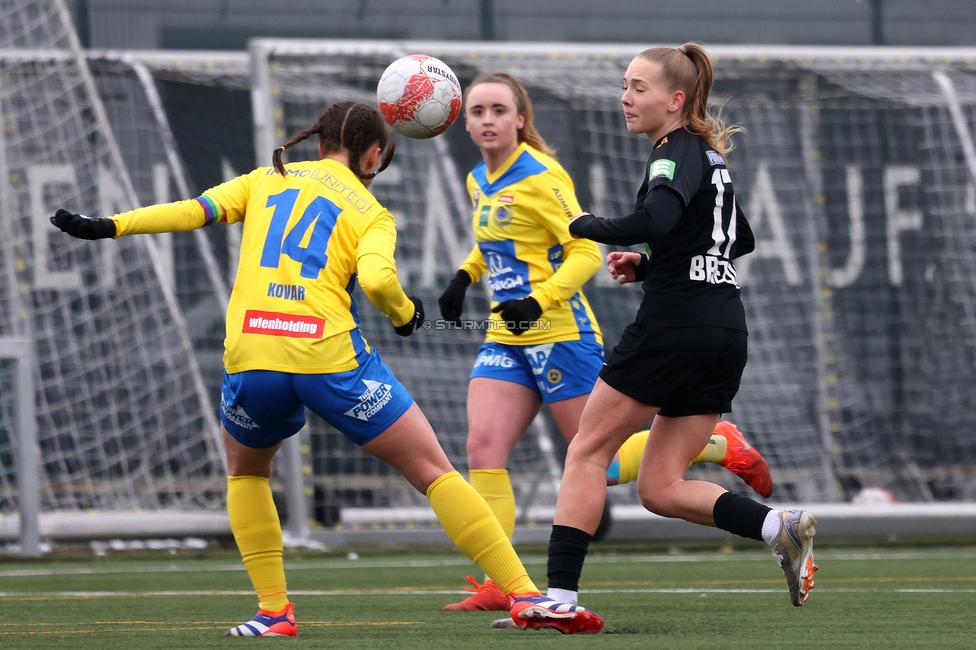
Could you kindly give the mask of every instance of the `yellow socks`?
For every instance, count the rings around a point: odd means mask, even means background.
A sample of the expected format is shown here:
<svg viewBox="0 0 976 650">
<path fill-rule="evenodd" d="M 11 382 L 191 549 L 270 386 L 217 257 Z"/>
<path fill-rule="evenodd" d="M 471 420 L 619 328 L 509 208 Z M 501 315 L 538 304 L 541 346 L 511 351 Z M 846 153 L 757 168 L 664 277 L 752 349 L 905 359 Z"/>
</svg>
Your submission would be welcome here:
<svg viewBox="0 0 976 650">
<path fill-rule="evenodd" d="M 636 433 L 629 437 L 619 449 L 619 463 L 619 474 L 617 478 L 617 483 L 622 484 L 629 483 L 637 478 L 648 436 L 649 436 L 649 430 L 644 430 Z"/>
<path fill-rule="evenodd" d="M 624 442 L 618 453 L 619 460 L 614 460 L 607 472 L 608 477 L 618 484 L 623 484 L 636 480 L 649 433 L 648 429 L 634 434 Z M 703 450 L 693 459 L 692 464 L 706 462 L 719 464 L 727 453 L 728 441 L 724 436 L 713 434 Z"/>
<path fill-rule="evenodd" d="M 464 480 L 458 472 L 452 471 L 440 477 L 429 486 L 426 494 L 438 519 L 448 535 L 460 551 L 473 561 L 507 594 L 537 593 L 538 589 L 528 576 L 526 571 L 504 531 L 489 506 L 474 488 Z"/>
<path fill-rule="evenodd" d="M 228 476 L 227 508 L 232 530 L 249 576 L 258 595 L 260 609 L 276 612 L 284 608 L 288 602 L 282 556 L 282 534 L 277 511 L 274 504 L 268 478 L 254 476 Z"/>
<path fill-rule="evenodd" d="M 484 499 L 495 516 L 509 540 L 513 537 L 516 515 L 516 504 L 513 489 L 506 469 L 493 469 L 491 470 L 470 470 L 470 484 Z"/>
<path fill-rule="evenodd" d="M 692 464 L 705 462 L 712 463 L 720 463 L 727 451 L 728 445 L 727 439 L 723 436 L 713 434 L 703 450 L 693 459 Z"/>
</svg>

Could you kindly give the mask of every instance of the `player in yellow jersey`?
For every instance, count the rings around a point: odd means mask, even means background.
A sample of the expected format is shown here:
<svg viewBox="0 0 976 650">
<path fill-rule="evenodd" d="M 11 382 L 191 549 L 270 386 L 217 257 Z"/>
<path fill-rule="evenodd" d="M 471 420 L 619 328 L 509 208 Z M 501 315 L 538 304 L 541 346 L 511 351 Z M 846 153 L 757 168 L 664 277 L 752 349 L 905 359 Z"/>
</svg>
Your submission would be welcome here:
<svg viewBox="0 0 976 650">
<path fill-rule="evenodd" d="M 473 223 L 476 245 L 438 301 L 443 319 L 459 323 L 467 287 L 487 273 L 492 296 L 491 327 L 479 352 L 470 379 L 467 406 L 469 428 L 467 446 L 471 483 L 491 506 L 510 539 L 515 527 L 515 499 L 505 466 L 509 455 L 543 404 L 547 404 L 567 442 L 576 434 L 582 410 L 604 363 L 603 337 L 581 287 L 602 265 L 597 243 L 570 236 L 569 221 L 581 211 L 572 181 L 535 128 L 531 103 L 524 85 L 505 72 L 478 75 L 465 92 L 463 111 L 468 132 L 484 158 L 467 177 L 467 186 L 474 208 Z M 765 497 L 773 490 L 767 464 L 730 422 L 721 422 L 696 462 L 718 462 L 743 477 Z M 448 611 L 507 610 L 510 602 L 490 579 L 480 585 L 471 576 L 472 596 L 443 608 Z M 635 480 L 648 433 L 642 430 L 624 444 L 608 474 L 608 484 Z"/>
<path fill-rule="evenodd" d="M 274 153 L 274 168 L 262 168 L 206 191 L 196 199 L 143 208 L 108 218 L 93 219 L 60 209 L 51 221 L 68 234 L 87 239 L 190 230 L 215 223 L 244 221 L 239 268 L 227 311 L 221 418 L 228 468 L 227 506 L 232 530 L 259 600 L 259 612 L 249 621 L 227 631 L 230 636 L 296 636 L 294 606 L 289 602 L 282 560 L 282 533 L 268 482 L 274 456 L 282 441 L 304 426 L 306 406 L 371 454 L 387 462 L 429 498 L 435 514 L 454 543 L 530 613 L 520 627 L 556 627 L 567 633 L 598 632 L 604 623 L 592 611 L 543 598 L 526 572 L 499 523 L 482 497 L 453 469 L 424 414 L 361 334 L 351 293 L 357 278 L 370 302 L 390 318 L 397 333 L 408 337 L 424 320 L 423 304 L 405 294 L 397 277 L 394 255 L 396 233 L 394 216 L 369 193 L 369 184 L 393 155 L 385 126 L 376 108 L 346 100 L 327 107 L 314 125 L 298 133 Z M 317 134 L 322 160 L 282 165 L 283 150 Z"/>
</svg>

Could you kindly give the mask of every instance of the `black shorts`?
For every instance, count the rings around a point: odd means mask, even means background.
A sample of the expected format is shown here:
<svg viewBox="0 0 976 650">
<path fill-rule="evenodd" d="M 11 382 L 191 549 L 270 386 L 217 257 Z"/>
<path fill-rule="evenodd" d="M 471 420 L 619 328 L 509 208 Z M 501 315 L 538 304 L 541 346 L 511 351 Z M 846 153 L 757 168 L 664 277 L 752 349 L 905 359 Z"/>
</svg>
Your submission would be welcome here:
<svg viewBox="0 0 976 650">
<path fill-rule="evenodd" d="M 600 374 L 603 381 L 613 388 L 645 405 L 660 407 L 660 414 L 669 417 L 731 412 L 731 403 L 738 390 L 747 358 L 747 332 L 719 327 L 671 327 L 649 326 L 633 323 L 625 329 L 618 344 L 612 351 Z"/>
</svg>

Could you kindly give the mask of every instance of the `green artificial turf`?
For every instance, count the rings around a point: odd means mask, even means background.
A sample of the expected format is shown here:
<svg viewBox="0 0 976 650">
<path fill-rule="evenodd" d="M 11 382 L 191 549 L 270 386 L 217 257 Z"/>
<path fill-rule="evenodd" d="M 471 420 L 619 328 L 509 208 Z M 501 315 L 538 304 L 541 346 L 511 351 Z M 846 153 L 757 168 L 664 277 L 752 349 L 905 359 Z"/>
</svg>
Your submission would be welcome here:
<svg viewBox="0 0 976 650">
<path fill-rule="evenodd" d="M 711 648 L 971 648 L 976 644 L 976 547 L 931 547 L 927 548 L 829 549 L 818 552 L 817 587 L 803 608 L 791 607 L 783 576 L 769 554 L 760 550 L 592 553 L 585 569 L 581 603 L 603 615 L 607 625 L 602 635 L 569 637 L 550 631 L 491 630 L 488 626 L 498 613 L 444 613 L 439 607 L 460 598 L 465 574 L 480 576 L 473 564 L 454 554 L 406 552 L 370 555 L 358 560 L 307 553 L 287 559 L 286 569 L 300 627 L 298 639 L 251 640 L 221 637 L 226 629 L 251 617 L 257 606 L 247 576 L 233 554 L 193 557 L 146 554 L 130 557 L 48 559 L 38 562 L 0 561 L 0 648 L 205 648 L 250 645 L 299 647 L 386 648 Z M 522 553 L 532 577 L 544 585 L 545 559 L 534 549 Z"/>
</svg>

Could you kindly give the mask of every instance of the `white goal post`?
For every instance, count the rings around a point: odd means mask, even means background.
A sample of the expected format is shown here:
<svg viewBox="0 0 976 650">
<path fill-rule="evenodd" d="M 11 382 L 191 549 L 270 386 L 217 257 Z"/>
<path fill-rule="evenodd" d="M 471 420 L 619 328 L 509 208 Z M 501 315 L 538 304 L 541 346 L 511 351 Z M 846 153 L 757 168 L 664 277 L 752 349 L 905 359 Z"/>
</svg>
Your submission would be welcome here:
<svg viewBox="0 0 976 650">
<path fill-rule="evenodd" d="M 4 408 L 12 405 L 15 415 L 13 421 L 17 439 L 16 466 L 16 481 L 18 501 L 19 520 L 15 531 L 9 531 L 11 536 L 19 539 L 20 551 L 23 555 L 36 556 L 40 554 L 40 537 L 39 516 L 40 508 L 38 472 L 40 465 L 34 393 L 32 342 L 27 336 L 17 337 L 0 337 L 0 363 L 8 362 L 13 365 L 12 382 L 5 384 L 3 394 L 8 395 L 13 392 L 12 404 L 3 404 Z M 4 528 L 5 520 L 0 518 L 0 528 Z"/>
</svg>

